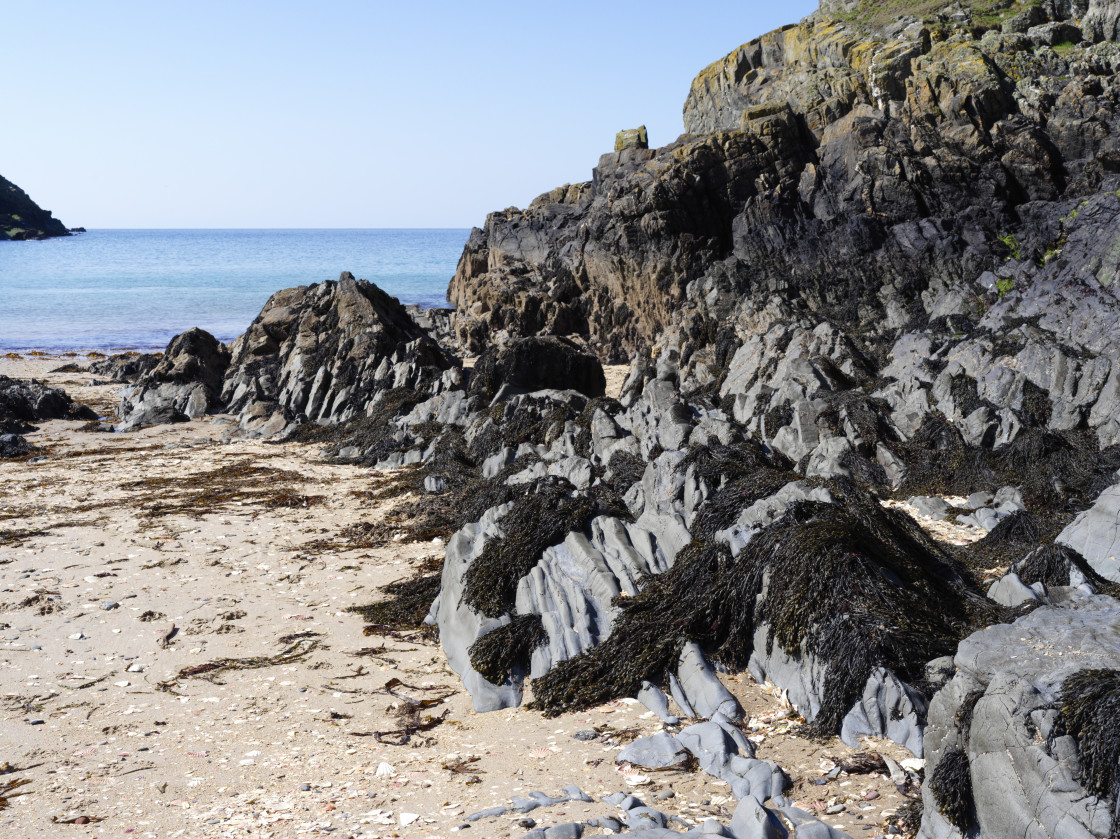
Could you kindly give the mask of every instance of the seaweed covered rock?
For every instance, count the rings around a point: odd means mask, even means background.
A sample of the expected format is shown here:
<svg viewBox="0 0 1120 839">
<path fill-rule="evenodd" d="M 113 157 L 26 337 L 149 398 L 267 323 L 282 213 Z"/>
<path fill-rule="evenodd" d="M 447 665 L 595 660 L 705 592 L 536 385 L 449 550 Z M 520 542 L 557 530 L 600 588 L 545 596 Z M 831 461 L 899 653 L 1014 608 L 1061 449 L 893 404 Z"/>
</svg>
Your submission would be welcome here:
<svg viewBox="0 0 1120 839">
<path fill-rule="evenodd" d="M 1120 603 L 1109 596 L 1086 597 L 1061 608 L 1043 606 L 1012 623 L 992 626 L 964 639 L 954 656 L 956 675 L 931 701 L 925 739 L 928 772 L 923 794 L 925 808 L 920 836 L 924 839 L 958 839 L 970 836 L 1026 836 L 1098 839 L 1116 836 L 1113 822 L 1115 754 L 1097 760 L 1096 743 L 1116 744 L 1114 716 L 1103 726 L 1093 715 L 1093 703 L 1075 702 L 1075 675 L 1086 670 L 1117 670 L 1120 666 Z"/>
<path fill-rule="evenodd" d="M 952 652 L 975 627 L 1000 619 L 1004 614 L 966 580 L 949 556 L 907 518 L 885 510 L 855 487 L 836 484 L 825 502 L 787 498 L 783 512 L 770 509 L 731 550 L 726 544 L 694 542 L 678 554 L 670 571 L 649 580 L 638 595 L 622 602 L 609 639 L 585 653 L 560 664 L 534 683 L 535 705 L 547 712 L 584 707 L 638 691 L 644 681 L 664 685 L 687 644 L 694 643 L 730 668 L 748 668 L 758 681 L 768 679 L 788 691 L 791 701 L 821 735 L 842 733 L 853 743 L 860 734 L 888 735 L 920 754 L 926 700 L 915 686 L 923 682 L 926 662 Z"/>
<path fill-rule="evenodd" d="M 144 376 L 155 368 L 160 362 L 162 355 L 158 353 L 142 353 L 128 352 L 113 355 L 90 364 L 88 368 L 89 372 L 114 382 L 131 383 Z"/>
<path fill-rule="evenodd" d="M 328 426 L 366 415 L 380 393 L 403 388 L 424 393 L 442 389 L 444 375 L 459 365 L 411 318 L 401 304 L 372 284 L 344 272 L 339 280 L 284 290 L 273 295 L 248 330 L 233 343 L 231 363 L 220 395 L 228 411 L 239 415 L 242 431 L 249 434 L 274 434 L 300 420 Z"/>
<path fill-rule="evenodd" d="M 486 350 L 476 363 L 471 378 L 470 393 L 492 400 L 501 392 L 506 396 L 548 389 L 577 391 L 589 397 L 601 397 L 605 391 L 605 379 L 601 363 L 593 354 L 583 351 L 571 341 L 552 337 L 531 337 L 513 340 Z"/>
<path fill-rule="evenodd" d="M 172 338 L 162 356 L 154 366 L 121 392 L 122 400 L 118 412 L 121 420 L 117 427 L 118 431 L 129 431 L 146 426 L 183 421 L 220 410 L 222 380 L 230 361 L 230 351 L 213 336 L 201 329 L 193 328 Z"/>
</svg>

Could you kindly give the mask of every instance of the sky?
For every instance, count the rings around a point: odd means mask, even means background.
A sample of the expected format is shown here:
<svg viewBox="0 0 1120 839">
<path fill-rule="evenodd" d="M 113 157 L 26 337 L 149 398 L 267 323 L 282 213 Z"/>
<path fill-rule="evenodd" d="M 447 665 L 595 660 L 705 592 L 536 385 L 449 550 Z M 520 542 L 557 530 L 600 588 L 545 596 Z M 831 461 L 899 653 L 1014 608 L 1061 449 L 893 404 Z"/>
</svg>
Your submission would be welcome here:
<svg viewBox="0 0 1120 839">
<path fill-rule="evenodd" d="M 68 225 L 102 228 L 470 227 L 480 225 L 489 211 L 520 205 L 563 183 L 588 180 L 600 154 L 611 151 L 616 131 L 646 124 L 651 145 L 665 145 L 682 133 L 682 106 L 695 73 L 750 39 L 814 11 L 817 0 L 713 2 L 421 2 L 368 0 L 164 2 L 2 2 L 8 79 L 3 96 L 4 130 L 0 131 L 0 171 Z"/>
</svg>

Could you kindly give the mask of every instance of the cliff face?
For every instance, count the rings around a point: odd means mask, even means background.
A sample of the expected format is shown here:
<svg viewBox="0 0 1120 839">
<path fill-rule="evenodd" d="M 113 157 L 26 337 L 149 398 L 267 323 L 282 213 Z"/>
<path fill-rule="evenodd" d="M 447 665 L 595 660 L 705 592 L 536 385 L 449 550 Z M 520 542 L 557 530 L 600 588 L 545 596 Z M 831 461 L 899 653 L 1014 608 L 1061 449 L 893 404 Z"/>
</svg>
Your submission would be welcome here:
<svg viewBox="0 0 1120 839">
<path fill-rule="evenodd" d="M 1043 261 L 1063 235 L 1062 220 L 1082 202 L 1111 191 L 1120 166 L 1120 51 L 1116 44 L 1115 2 L 1011 4 L 1000 11 L 976 0 L 938 14 L 936 3 L 905 5 L 925 18 L 899 16 L 889 3 L 833 3 L 808 18 L 744 45 L 697 75 L 684 108 L 685 135 L 662 150 L 626 149 L 602 156 L 590 182 L 547 192 L 525 209 L 494 213 L 470 238 L 450 287 L 460 337 L 476 351 L 495 337 L 538 333 L 579 334 L 614 360 L 653 346 L 667 326 L 688 322 L 681 309 L 703 310 L 706 327 L 693 320 L 695 350 L 741 299 L 776 294 L 852 328 L 882 332 L 929 321 L 928 299 L 954 287 L 984 296 L 976 278 L 1018 259 Z"/>
<path fill-rule="evenodd" d="M 62 222 L 52 216 L 51 212 L 41 209 L 21 188 L 0 176 L 0 239 L 38 239 L 70 235 L 68 230 Z"/>
</svg>

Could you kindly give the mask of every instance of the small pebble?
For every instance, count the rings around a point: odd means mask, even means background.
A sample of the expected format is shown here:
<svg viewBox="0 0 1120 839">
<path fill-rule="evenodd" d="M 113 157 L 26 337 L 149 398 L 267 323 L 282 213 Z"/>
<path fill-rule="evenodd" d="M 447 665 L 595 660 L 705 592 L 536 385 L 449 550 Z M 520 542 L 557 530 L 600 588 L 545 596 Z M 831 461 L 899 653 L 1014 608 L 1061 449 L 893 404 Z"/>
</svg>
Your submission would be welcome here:
<svg viewBox="0 0 1120 839">
<path fill-rule="evenodd" d="M 34 719 L 29 721 L 29 724 L 33 726 L 45 724 L 45 720 L 41 719 Z"/>
<path fill-rule="evenodd" d="M 863 798 L 868 801 L 874 800 L 880 798 L 880 793 L 876 790 L 869 790 L 864 794 Z"/>
<path fill-rule="evenodd" d="M 581 730 L 572 734 L 573 738 L 582 741 L 591 741 L 596 739 L 600 736 L 595 730 Z"/>
<path fill-rule="evenodd" d="M 310 791 L 311 788 L 310 785 L 305 783 L 300 785 L 300 790 L 303 791 Z"/>
<path fill-rule="evenodd" d="M 836 804 L 826 809 L 825 813 L 829 815 L 836 815 L 841 813 L 845 811 L 845 805 L 841 804 Z"/>
<path fill-rule="evenodd" d="M 518 826 L 524 829 L 531 829 L 535 827 L 537 823 L 533 818 L 527 818 L 523 818 L 517 821 Z"/>
</svg>

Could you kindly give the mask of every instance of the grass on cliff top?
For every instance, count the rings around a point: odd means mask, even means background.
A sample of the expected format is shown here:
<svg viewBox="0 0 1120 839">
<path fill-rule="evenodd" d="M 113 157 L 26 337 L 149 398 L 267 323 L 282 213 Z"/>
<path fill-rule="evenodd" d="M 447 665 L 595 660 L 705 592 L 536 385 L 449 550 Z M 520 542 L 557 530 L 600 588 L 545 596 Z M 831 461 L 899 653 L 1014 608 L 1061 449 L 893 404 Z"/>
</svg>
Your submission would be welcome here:
<svg viewBox="0 0 1120 839">
<path fill-rule="evenodd" d="M 927 23 L 936 21 L 938 15 L 956 7 L 958 3 L 947 0 L 922 0 L 916 3 L 903 0 L 862 0 L 856 9 L 848 12 L 838 11 L 833 12 L 835 17 L 865 28 L 880 29 L 895 22 L 903 15 L 914 16 Z M 1011 0 L 961 0 L 960 6 L 971 11 L 973 24 L 988 27 L 998 26 L 1005 20 L 1018 14 L 1028 8 L 1039 5 L 1038 0 Z"/>
</svg>

